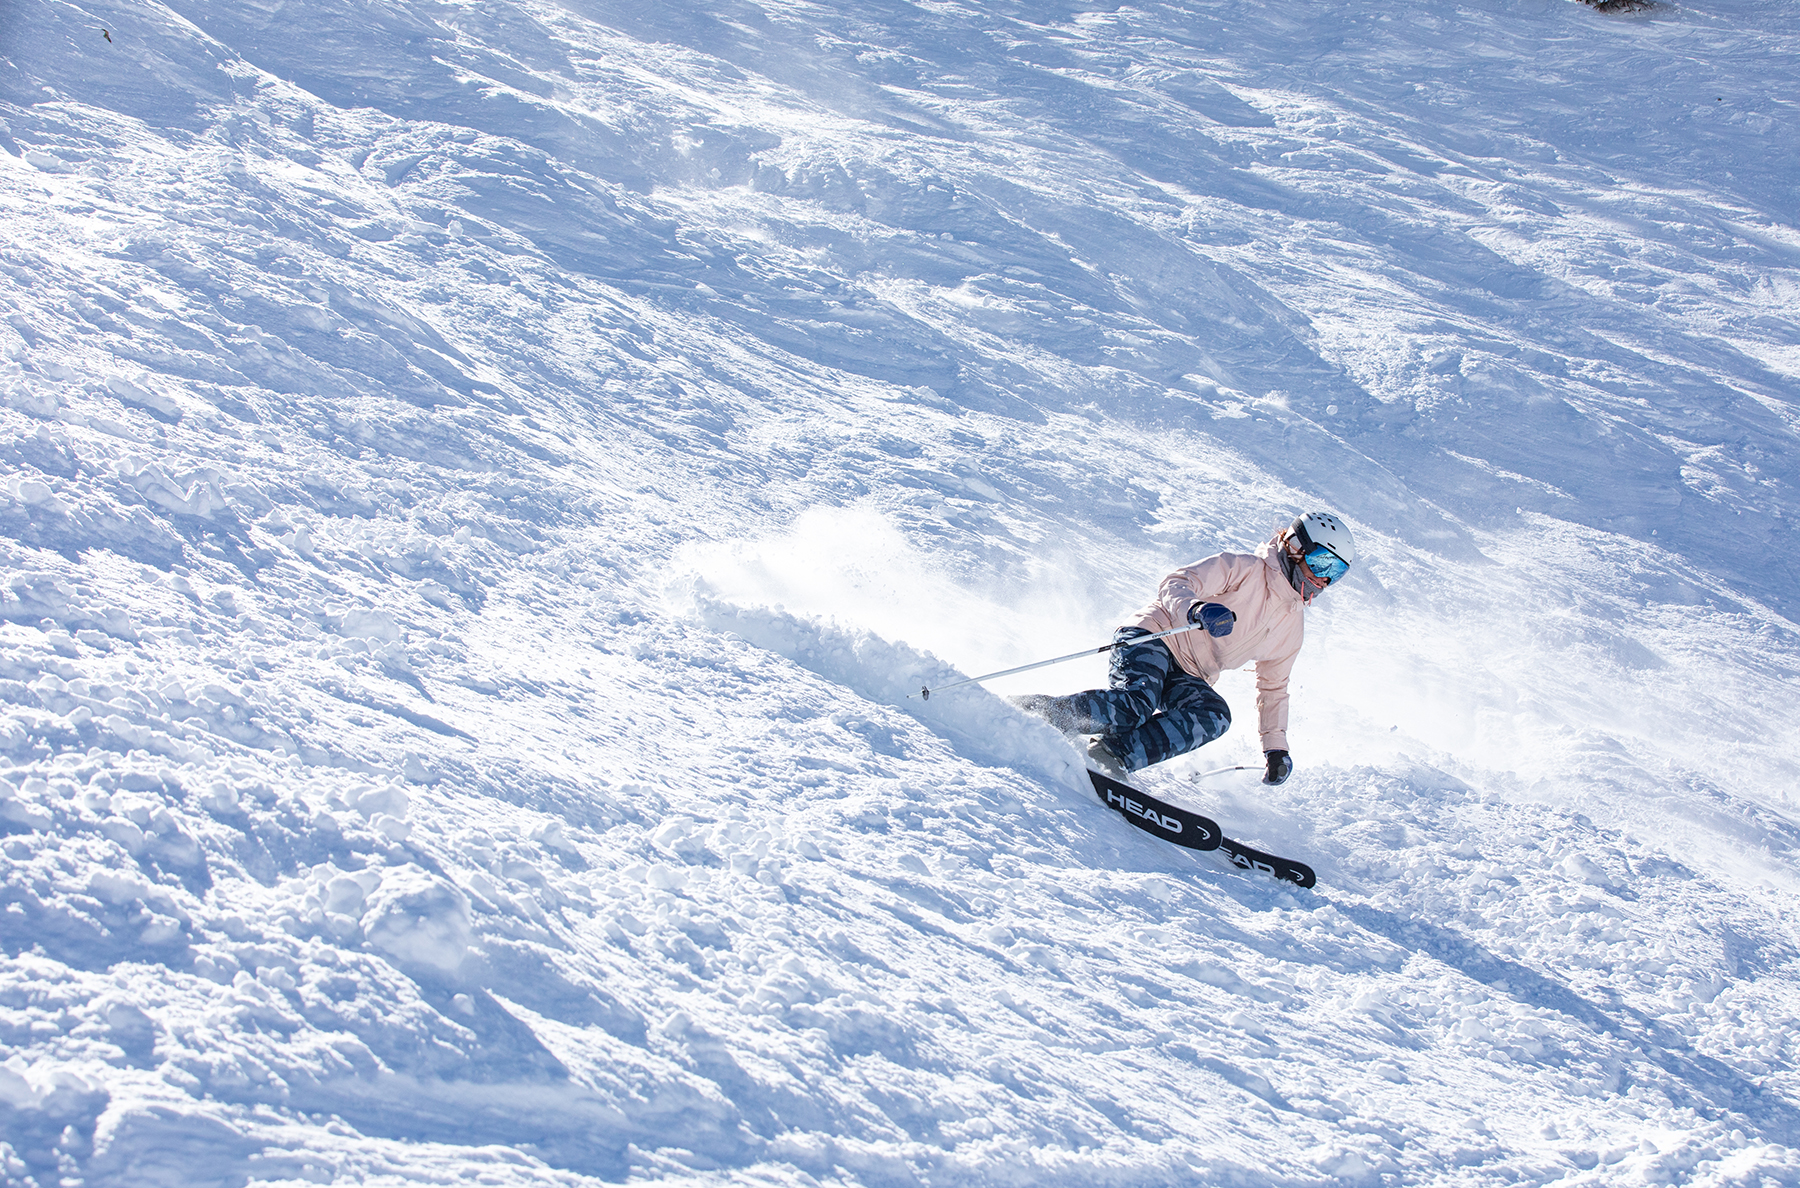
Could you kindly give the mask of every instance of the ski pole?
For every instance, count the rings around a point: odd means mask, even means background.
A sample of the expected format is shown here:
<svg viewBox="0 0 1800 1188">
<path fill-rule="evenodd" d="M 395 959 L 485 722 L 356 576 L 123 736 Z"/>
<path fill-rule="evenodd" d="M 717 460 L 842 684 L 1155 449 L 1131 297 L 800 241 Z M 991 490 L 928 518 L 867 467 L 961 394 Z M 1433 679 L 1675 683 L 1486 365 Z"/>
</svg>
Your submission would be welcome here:
<svg viewBox="0 0 1800 1188">
<path fill-rule="evenodd" d="M 1084 657 L 1106 653 L 1122 646 L 1131 646 L 1202 628 L 1204 623 L 1192 623 L 1142 636 L 1137 636 L 1125 641 L 1117 641 L 1098 647 L 1055 658 L 957 681 L 940 687 L 937 692 L 986 681 L 1053 665 Z M 917 696 L 928 701 L 934 690 L 924 685 L 918 694 L 909 694 L 908 699 Z"/>
<path fill-rule="evenodd" d="M 1243 770 L 1255 770 L 1254 765 L 1233 765 L 1219 768 L 1196 775 L 1194 779 L 1202 779 L 1229 772 Z"/>
</svg>

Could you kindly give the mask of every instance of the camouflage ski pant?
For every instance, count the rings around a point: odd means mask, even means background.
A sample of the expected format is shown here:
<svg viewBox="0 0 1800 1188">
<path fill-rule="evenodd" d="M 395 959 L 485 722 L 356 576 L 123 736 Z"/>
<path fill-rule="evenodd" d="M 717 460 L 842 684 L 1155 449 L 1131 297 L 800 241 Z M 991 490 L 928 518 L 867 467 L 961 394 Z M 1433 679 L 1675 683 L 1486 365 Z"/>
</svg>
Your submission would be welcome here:
<svg viewBox="0 0 1800 1188">
<path fill-rule="evenodd" d="M 1101 734 L 1126 768 L 1135 771 L 1205 745 L 1226 733 L 1231 720 L 1229 705 L 1207 682 L 1182 670 L 1166 645 L 1159 639 L 1142 645 L 1116 647 L 1111 656 L 1108 689 L 1092 690 L 1055 699 L 1049 715 L 1052 721 L 1083 734 Z M 1113 638 L 1119 644 L 1150 632 L 1138 627 L 1121 627 Z"/>
</svg>

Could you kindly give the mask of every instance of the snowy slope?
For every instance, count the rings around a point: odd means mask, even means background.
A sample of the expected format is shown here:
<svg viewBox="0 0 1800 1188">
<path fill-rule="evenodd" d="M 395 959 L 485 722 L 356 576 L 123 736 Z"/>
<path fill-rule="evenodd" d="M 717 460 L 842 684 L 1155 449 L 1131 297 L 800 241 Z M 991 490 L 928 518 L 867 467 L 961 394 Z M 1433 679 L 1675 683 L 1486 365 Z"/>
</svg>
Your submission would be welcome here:
<svg viewBox="0 0 1800 1188">
<path fill-rule="evenodd" d="M 1286 9 L 1222 1 L 1129 6 L 939 2 L 94 3 L 0 0 L 0 830 L 0 1181 L 22 1185 L 763 1183 L 872 1185 L 1781 1184 L 1800 1182 L 1800 760 L 1800 534 L 1800 252 L 1796 4 L 1734 0 L 1617 18 L 1559 0 Z M 1316 892 L 1291 891 L 1139 835 L 1096 803 L 1064 741 L 980 689 L 909 701 L 913 689 L 1098 643 L 1172 565 L 1256 542 L 1304 506 L 1342 511 L 1368 557 L 1314 612 L 1294 691 L 1295 778 L 1280 789 L 1196 772 L 1257 757 L 1248 677 L 1227 675 L 1238 731 L 1147 782 L 1319 868 Z M 1100 679 L 1091 661 L 993 686 L 1064 690 Z"/>
</svg>

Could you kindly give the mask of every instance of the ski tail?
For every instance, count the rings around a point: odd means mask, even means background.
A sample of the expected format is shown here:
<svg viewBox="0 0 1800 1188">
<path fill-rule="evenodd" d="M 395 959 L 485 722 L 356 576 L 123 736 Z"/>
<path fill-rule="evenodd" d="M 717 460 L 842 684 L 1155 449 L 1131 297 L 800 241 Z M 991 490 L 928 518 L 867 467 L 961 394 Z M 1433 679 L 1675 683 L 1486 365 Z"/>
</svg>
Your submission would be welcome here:
<svg viewBox="0 0 1800 1188">
<path fill-rule="evenodd" d="M 1230 861 L 1240 869 L 1261 871 L 1280 881 L 1291 883 L 1302 888 L 1310 888 L 1316 885 L 1316 875 L 1310 865 L 1252 848 L 1226 838 L 1221 840 L 1220 847 Z"/>
</svg>

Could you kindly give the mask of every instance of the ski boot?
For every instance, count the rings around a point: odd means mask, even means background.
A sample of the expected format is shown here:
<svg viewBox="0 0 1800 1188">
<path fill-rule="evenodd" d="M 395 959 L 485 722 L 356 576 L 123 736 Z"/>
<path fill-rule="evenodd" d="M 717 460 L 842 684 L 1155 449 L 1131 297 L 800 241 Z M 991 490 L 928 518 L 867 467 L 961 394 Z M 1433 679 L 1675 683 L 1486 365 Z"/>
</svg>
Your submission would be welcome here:
<svg viewBox="0 0 1800 1188">
<path fill-rule="evenodd" d="M 1093 738 L 1088 744 L 1086 750 L 1088 765 L 1095 770 L 1108 777 L 1121 783 L 1129 783 L 1130 771 L 1104 735 Z"/>
</svg>

